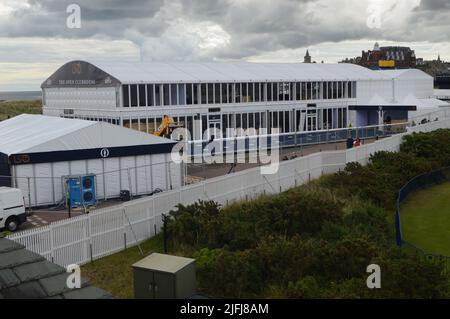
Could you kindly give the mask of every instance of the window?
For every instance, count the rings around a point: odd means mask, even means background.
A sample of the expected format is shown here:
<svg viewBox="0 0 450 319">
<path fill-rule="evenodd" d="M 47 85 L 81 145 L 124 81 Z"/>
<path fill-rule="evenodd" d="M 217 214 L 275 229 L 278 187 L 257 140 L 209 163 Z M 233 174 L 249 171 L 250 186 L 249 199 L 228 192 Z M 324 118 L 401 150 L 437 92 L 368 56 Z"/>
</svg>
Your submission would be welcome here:
<svg viewBox="0 0 450 319">
<path fill-rule="evenodd" d="M 249 120 L 248 118 L 249 124 L 249 128 L 253 128 L 255 127 L 254 123 L 255 125 L 254 120 L 254 113 L 249 113 Z"/>
<path fill-rule="evenodd" d="M 207 84 L 204 84 L 204 83 L 200 85 L 201 89 L 201 104 L 207 104 Z"/>
<path fill-rule="evenodd" d="M 241 116 L 243 115 L 239 114 L 235 114 L 236 120 L 236 126 L 234 127 L 239 128 L 241 128 L 242 127 L 241 122 Z"/>
<path fill-rule="evenodd" d="M 254 83 L 248 83 L 248 102 L 254 102 Z"/>
<path fill-rule="evenodd" d="M 313 100 L 317 100 L 318 96 L 317 95 L 318 91 L 317 82 L 313 82 L 312 85 L 312 98 Z"/>
<path fill-rule="evenodd" d="M 171 101 L 170 99 L 171 105 L 178 105 L 178 95 L 177 91 L 178 85 L 176 84 L 171 84 L 170 87 L 170 91 Z"/>
<path fill-rule="evenodd" d="M 138 100 L 137 85 L 130 85 L 131 104 L 132 107 L 137 107 L 138 105 Z"/>
<path fill-rule="evenodd" d="M 357 82 L 355 81 L 351 83 L 353 84 L 352 94 L 352 98 L 356 98 L 357 96 Z"/>
<path fill-rule="evenodd" d="M 333 82 L 333 99 L 337 99 L 338 95 L 338 82 Z"/>
<path fill-rule="evenodd" d="M 129 86 L 127 85 L 123 85 L 122 90 L 123 94 L 123 105 L 124 107 L 128 107 L 130 106 L 129 97 Z"/>
<path fill-rule="evenodd" d="M 260 83 L 255 83 L 254 86 L 254 101 L 256 102 L 260 102 L 261 100 L 261 94 L 260 89 L 261 91 L 261 87 Z"/>
<path fill-rule="evenodd" d="M 235 86 L 235 103 L 241 103 L 241 83 L 237 83 Z"/>
<path fill-rule="evenodd" d="M 333 89 L 332 82 L 327 82 L 327 99 L 333 99 Z"/>
<path fill-rule="evenodd" d="M 179 105 L 185 105 L 187 104 L 186 97 L 186 85 L 184 84 L 178 84 L 178 91 L 179 101 Z"/>
<path fill-rule="evenodd" d="M 248 91 L 247 83 L 242 83 L 241 86 L 242 93 L 241 102 L 244 103 L 249 102 Z"/>
<path fill-rule="evenodd" d="M 208 93 L 207 91 L 208 97 L 208 104 L 214 104 L 214 84 L 207 84 Z"/>
<path fill-rule="evenodd" d="M 188 105 L 192 105 L 193 103 L 193 98 L 192 93 L 193 85 L 191 84 L 186 84 L 186 104 Z"/>
<path fill-rule="evenodd" d="M 273 84 L 272 87 L 272 97 L 273 101 L 278 101 L 279 84 L 280 83 L 271 83 Z"/>
<path fill-rule="evenodd" d="M 307 94 L 306 98 L 307 100 L 311 100 L 312 96 L 311 94 L 312 92 L 312 84 L 311 82 L 307 82 Z"/>
<path fill-rule="evenodd" d="M 140 121 L 139 126 L 139 130 L 142 132 L 147 132 L 147 123 L 146 118 L 141 118 Z"/>
<path fill-rule="evenodd" d="M 162 86 L 158 84 L 156 84 L 155 87 L 155 104 L 156 106 L 160 106 L 161 104 L 161 92 Z"/>
<path fill-rule="evenodd" d="M 247 113 L 243 113 L 242 116 L 242 128 L 244 129 L 248 129 L 248 115 Z"/>
<path fill-rule="evenodd" d="M 216 104 L 220 104 L 221 100 L 220 95 L 220 85 L 219 83 L 215 83 L 214 86 L 214 103 Z"/>
<path fill-rule="evenodd" d="M 292 82 L 288 85 L 290 85 L 290 95 L 289 97 L 290 101 L 294 101 L 295 99 L 295 83 Z"/>
<path fill-rule="evenodd" d="M 228 103 L 234 103 L 234 86 L 236 86 L 232 83 L 229 83 L 228 86 Z"/>
<path fill-rule="evenodd" d="M 148 106 L 154 106 L 154 91 L 153 93 L 154 88 L 153 84 L 148 84 L 147 87 L 147 98 Z"/>
<path fill-rule="evenodd" d="M 295 99 L 296 101 L 300 101 L 301 99 L 301 84 L 302 83 L 299 82 L 295 83 L 296 89 L 296 94 Z"/>
<path fill-rule="evenodd" d="M 337 82 L 337 97 L 338 99 L 342 99 L 342 82 Z"/>
<path fill-rule="evenodd" d="M 281 94 L 279 98 L 280 101 L 289 101 L 290 99 L 291 92 L 290 91 L 290 83 L 280 83 L 281 88 L 280 91 Z"/>
<path fill-rule="evenodd" d="M 266 84 L 267 88 L 267 101 L 271 102 L 272 100 L 272 87 L 273 83 L 268 83 Z"/>
<path fill-rule="evenodd" d="M 146 97 L 145 86 L 144 84 L 140 84 L 139 87 L 139 106 L 145 106 L 147 105 L 146 101 Z"/>
<path fill-rule="evenodd" d="M 199 104 L 199 84 L 193 84 L 193 104 Z"/>
<path fill-rule="evenodd" d="M 306 82 L 301 82 L 301 100 L 306 100 L 307 98 L 307 86 Z"/>
<path fill-rule="evenodd" d="M 170 105 L 170 85 L 168 84 L 164 84 L 163 87 L 164 92 L 163 97 L 163 104 L 166 106 Z"/>
<path fill-rule="evenodd" d="M 228 103 L 228 85 L 225 83 L 224 82 L 221 86 L 222 94 L 222 103 L 224 104 Z"/>
<path fill-rule="evenodd" d="M 291 132 L 290 123 L 290 113 L 289 111 L 285 111 L 284 114 L 284 132 L 286 133 Z"/>
</svg>

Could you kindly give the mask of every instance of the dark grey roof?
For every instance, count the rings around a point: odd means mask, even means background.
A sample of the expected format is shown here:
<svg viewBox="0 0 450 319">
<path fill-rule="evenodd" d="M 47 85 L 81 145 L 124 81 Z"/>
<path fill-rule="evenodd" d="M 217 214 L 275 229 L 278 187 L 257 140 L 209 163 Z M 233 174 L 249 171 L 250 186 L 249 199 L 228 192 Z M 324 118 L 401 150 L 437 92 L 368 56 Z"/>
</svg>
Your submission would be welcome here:
<svg viewBox="0 0 450 319">
<path fill-rule="evenodd" d="M 89 284 L 86 280 L 82 279 L 82 287 L 79 289 L 71 289 L 67 288 L 66 283 L 67 278 L 70 274 L 62 267 L 48 261 L 43 257 L 37 254 L 27 250 L 22 245 L 4 238 L 0 238 L 0 299 L 36 299 L 47 298 L 70 299 L 94 299 L 111 298 L 110 294 Z"/>
</svg>

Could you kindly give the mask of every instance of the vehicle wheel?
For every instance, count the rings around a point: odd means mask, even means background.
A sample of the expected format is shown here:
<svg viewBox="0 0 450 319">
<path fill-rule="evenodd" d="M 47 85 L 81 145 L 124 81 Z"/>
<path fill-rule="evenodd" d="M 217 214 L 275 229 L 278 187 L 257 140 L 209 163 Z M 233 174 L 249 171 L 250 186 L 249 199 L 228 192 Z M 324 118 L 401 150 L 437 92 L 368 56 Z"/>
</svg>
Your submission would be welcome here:
<svg viewBox="0 0 450 319">
<path fill-rule="evenodd" d="M 19 225 L 19 223 L 17 217 L 9 217 L 6 221 L 5 226 L 8 231 L 13 232 L 17 230 Z"/>
</svg>

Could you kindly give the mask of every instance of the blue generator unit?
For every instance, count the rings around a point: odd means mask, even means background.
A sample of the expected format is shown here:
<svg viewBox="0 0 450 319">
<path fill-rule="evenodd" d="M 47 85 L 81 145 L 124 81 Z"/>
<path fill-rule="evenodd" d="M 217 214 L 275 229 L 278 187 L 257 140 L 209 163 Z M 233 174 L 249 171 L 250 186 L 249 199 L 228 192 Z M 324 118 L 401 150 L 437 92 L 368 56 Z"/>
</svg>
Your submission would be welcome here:
<svg viewBox="0 0 450 319">
<path fill-rule="evenodd" d="M 66 181 L 67 187 L 67 191 L 66 195 L 68 200 L 68 204 L 69 204 L 71 208 L 92 206 L 96 205 L 95 176 L 96 175 L 83 175 L 81 176 L 71 176 L 67 177 Z"/>
</svg>

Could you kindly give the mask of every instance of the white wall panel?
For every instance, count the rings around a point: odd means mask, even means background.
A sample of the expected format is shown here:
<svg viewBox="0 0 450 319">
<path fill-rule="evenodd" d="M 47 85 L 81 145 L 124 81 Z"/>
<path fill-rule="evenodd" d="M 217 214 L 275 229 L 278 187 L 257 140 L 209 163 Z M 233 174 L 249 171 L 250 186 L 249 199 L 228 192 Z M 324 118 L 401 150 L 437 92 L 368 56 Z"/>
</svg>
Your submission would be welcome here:
<svg viewBox="0 0 450 319">
<path fill-rule="evenodd" d="M 50 163 L 44 163 L 40 164 L 34 164 L 34 170 L 36 178 L 36 205 L 48 205 L 54 203 L 53 194 L 53 185 L 54 181 L 53 181 L 51 173 L 52 168 Z"/>
<path fill-rule="evenodd" d="M 70 175 L 83 175 L 87 174 L 86 167 L 86 161 L 84 160 L 80 161 L 71 161 L 70 164 Z"/>
<path fill-rule="evenodd" d="M 28 187 L 28 181 L 27 177 L 32 177 L 33 175 L 33 166 L 31 165 L 19 165 L 15 167 L 17 179 L 17 187 L 22 190 L 23 195 L 25 198 L 25 202 L 28 207 L 29 203 L 29 197 L 31 197 L 31 205 L 35 205 L 36 201 L 35 194 L 34 182 L 32 178 L 30 180 L 30 187 Z"/>
<path fill-rule="evenodd" d="M 121 189 L 130 190 L 134 195 L 136 192 L 136 178 L 135 169 L 136 165 L 135 161 L 135 157 L 131 157 L 120 157 L 121 179 L 122 182 Z"/>
<path fill-rule="evenodd" d="M 105 189 L 107 198 L 113 197 L 117 197 L 121 190 L 120 186 L 120 182 L 119 163 L 119 158 L 109 158 L 105 160 Z"/>
<path fill-rule="evenodd" d="M 165 159 L 165 155 L 163 154 L 158 154 L 156 155 L 152 155 L 152 167 L 153 185 L 153 189 L 159 188 L 163 190 L 167 189 Z"/>
<path fill-rule="evenodd" d="M 137 188 L 136 190 L 137 194 L 144 194 L 149 192 L 148 188 L 147 187 L 147 178 L 146 174 L 147 172 L 146 168 L 147 162 L 146 158 L 150 157 L 149 156 L 149 155 L 145 156 L 136 156 L 136 164 Z"/>
</svg>

